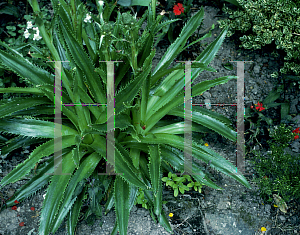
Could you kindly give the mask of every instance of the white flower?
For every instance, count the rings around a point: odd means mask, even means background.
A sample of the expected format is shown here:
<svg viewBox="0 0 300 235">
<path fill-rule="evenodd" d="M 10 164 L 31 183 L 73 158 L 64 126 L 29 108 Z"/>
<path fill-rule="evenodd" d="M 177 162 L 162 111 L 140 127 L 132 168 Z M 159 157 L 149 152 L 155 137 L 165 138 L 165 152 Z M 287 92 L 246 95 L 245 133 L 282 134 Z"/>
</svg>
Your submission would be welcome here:
<svg viewBox="0 0 300 235">
<path fill-rule="evenodd" d="M 104 2 L 105 1 L 98 1 L 99 5 L 102 6 L 103 6 Z"/>
<path fill-rule="evenodd" d="M 90 21 L 91 17 L 89 14 L 86 14 L 86 19 L 85 17 L 84 22 L 86 22 L 87 24 L 87 22 L 91 23 L 91 19 Z"/>
<path fill-rule="evenodd" d="M 27 24 L 27 29 L 31 29 L 33 26 L 31 21 L 28 21 Z"/>
<path fill-rule="evenodd" d="M 24 37 L 27 38 L 31 35 L 30 34 L 27 29 L 26 29 L 24 33 Z"/>
<path fill-rule="evenodd" d="M 163 10 L 160 14 L 160 15 L 164 15 L 166 12 Z"/>
<path fill-rule="evenodd" d="M 43 197 L 45 199 L 46 194 L 44 194 Z"/>
<path fill-rule="evenodd" d="M 33 40 L 37 40 L 37 41 L 41 39 L 42 37 L 38 35 L 40 34 L 34 34 L 34 36 Z"/>
<path fill-rule="evenodd" d="M 33 28 L 33 30 L 39 31 L 38 27 L 34 27 L 36 28 Z"/>
</svg>

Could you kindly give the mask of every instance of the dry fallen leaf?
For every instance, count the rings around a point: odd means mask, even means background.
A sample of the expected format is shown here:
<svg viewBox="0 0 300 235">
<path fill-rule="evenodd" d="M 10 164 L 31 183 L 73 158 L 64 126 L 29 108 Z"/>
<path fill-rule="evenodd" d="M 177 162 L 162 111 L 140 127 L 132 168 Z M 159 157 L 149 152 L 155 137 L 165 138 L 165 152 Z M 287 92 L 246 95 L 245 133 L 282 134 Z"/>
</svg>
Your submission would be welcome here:
<svg viewBox="0 0 300 235">
<path fill-rule="evenodd" d="M 287 209 L 288 209 L 287 205 L 284 201 L 279 195 L 273 194 L 273 198 L 274 198 L 276 204 L 283 213 L 287 213 Z"/>
</svg>

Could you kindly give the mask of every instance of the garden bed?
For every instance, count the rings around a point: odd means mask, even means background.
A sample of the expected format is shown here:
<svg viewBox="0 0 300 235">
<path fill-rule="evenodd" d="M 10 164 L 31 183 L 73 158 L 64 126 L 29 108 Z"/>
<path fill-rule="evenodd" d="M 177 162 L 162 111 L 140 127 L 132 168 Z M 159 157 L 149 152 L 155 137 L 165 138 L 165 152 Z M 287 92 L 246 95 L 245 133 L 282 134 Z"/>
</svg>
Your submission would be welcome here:
<svg viewBox="0 0 300 235">
<path fill-rule="evenodd" d="M 252 181 L 256 174 L 253 166 L 250 162 L 251 156 L 250 152 L 254 147 L 261 150 L 264 157 L 268 150 L 267 145 L 257 146 L 246 146 L 246 167 L 245 172 L 249 174 L 245 176 L 251 185 L 252 189 L 248 189 L 234 180 L 207 167 L 207 171 L 215 178 L 215 182 L 225 190 L 214 190 L 204 186 L 201 193 L 190 191 L 175 198 L 171 189 L 164 186 L 163 199 L 169 202 L 163 206 L 166 215 L 173 213 L 172 217 L 168 216 L 175 234 L 217 234 L 228 235 L 243 234 L 247 235 L 261 234 L 261 227 L 266 228 L 266 234 L 300 234 L 300 212 L 299 201 L 292 200 L 287 204 L 289 212 L 285 213 L 274 207 L 274 203 L 266 203 L 259 195 L 260 189 Z M 209 66 L 216 69 L 218 73 L 203 72 L 194 80 L 193 85 L 203 81 L 229 75 L 236 76 L 236 63 L 232 62 L 233 70 L 229 71 L 224 68 L 223 64 L 229 61 L 253 61 L 253 63 L 245 63 L 245 106 L 249 107 L 264 99 L 280 82 L 279 78 L 273 78 L 269 75 L 278 69 L 282 64 L 281 60 L 274 59 L 268 50 L 263 49 L 252 51 L 238 48 L 236 38 L 225 38 L 218 54 Z M 31 234 L 37 234 L 41 208 L 45 191 L 43 190 L 23 202 L 19 205 L 16 211 L 9 208 L 0 213 L 0 234 L 6 235 Z M 141 234 L 169 234 L 158 224 L 154 223 L 148 211 L 140 206 L 134 206 L 131 212 L 129 221 L 128 234 L 136 235 Z M 212 88 L 202 95 L 193 99 L 193 104 L 204 104 L 205 100 L 210 100 L 212 104 L 236 104 L 236 79 L 229 82 Z M 214 133 L 209 133 L 203 139 L 211 149 L 215 151 L 235 165 L 236 157 L 236 144 Z M 76 234 L 95 234 L 99 235 L 110 234 L 115 223 L 114 210 L 100 220 L 96 220 L 95 225 L 89 226 L 85 220 L 79 223 Z M 32 147 L 27 147 L 20 153 L 15 152 L 11 158 L 2 158 L 1 163 L 0 181 L 6 175 L 17 165 L 25 160 L 33 149 Z M 207 106 L 202 105 L 227 117 L 234 123 L 236 122 L 236 106 L 227 105 L 221 106 L 217 105 Z M 205 13 L 203 27 L 200 31 L 216 23 L 219 10 L 212 6 L 204 6 Z M 298 114 L 300 110 L 300 97 L 291 90 L 287 90 L 285 94 L 291 105 L 290 114 Z M 164 53 L 168 45 L 168 41 L 163 40 L 157 47 L 157 54 L 153 61 L 153 69 Z M 23 180 L 6 187 L 0 192 L 9 197 L 22 185 L 27 181 Z M 212 42 L 222 30 L 217 27 L 212 32 L 212 36 L 201 43 Z M 293 143 L 292 153 L 299 155 L 299 139 Z M 54 235 L 61 235 L 66 234 L 64 223 Z M 280 114 L 279 110 L 273 109 L 269 115 L 276 117 Z M 299 123 L 294 129 L 300 125 L 300 115 L 294 115 L 293 120 Z M 190 51 L 190 55 L 201 53 L 201 47 L 198 51 Z M 18 226 L 21 221 L 25 222 L 25 226 Z M 179 56 L 177 60 L 181 61 L 186 59 Z M 194 4 L 195 9 L 200 5 Z"/>
</svg>

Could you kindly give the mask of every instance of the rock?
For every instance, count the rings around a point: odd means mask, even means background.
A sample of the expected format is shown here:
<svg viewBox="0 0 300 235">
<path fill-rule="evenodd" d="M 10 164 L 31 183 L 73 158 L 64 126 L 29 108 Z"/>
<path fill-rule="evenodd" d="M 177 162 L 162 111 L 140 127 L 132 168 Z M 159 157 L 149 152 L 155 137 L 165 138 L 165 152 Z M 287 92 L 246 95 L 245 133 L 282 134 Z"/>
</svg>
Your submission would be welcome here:
<svg viewBox="0 0 300 235">
<path fill-rule="evenodd" d="M 253 70 L 254 72 L 254 73 L 258 74 L 260 71 L 260 66 L 256 65 L 255 65 Z"/>
<path fill-rule="evenodd" d="M 300 146 L 300 142 L 298 141 L 293 141 L 291 145 L 292 151 L 298 153 L 299 153 Z"/>
<path fill-rule="evenodd" d="M 290 114 L 293 114 L 297 113 L 296 105 L 298 104 L 298 99 L 293 99 L 290 104 Z"/>
<path fill-rule="evenodd" d="M 287 220 L 286 219 L 284 216 L 280 215 L 279 218 L 283 221 Z"/>
<path fill-rule="evenodd" d="M 212 96 L 211 95 L 210 93 L 206 91 L 207 92 L 205 92 L 202 94 L 204 98 L 208 99 Z"/>
<path fill-rule="evenodd" d="M 266 205 L 265 206 L 265 211 L 270 211 L 271 210 L 271 206 L 272 205 L 268 204 Z"/>
<path fill-rule="evenodd" d="M 212 108 L 211 105 L 211 100 L 209 99 L 205 99 L 204 101 L 207 109 L 211 109 Z"/>
<path fill-rule="evenodd" d="M 298 115 L 296 116 L 291 120 L 295 122 L 296 126 L 299 126 L 300 124 L 300 115 Z"/>
</svg>

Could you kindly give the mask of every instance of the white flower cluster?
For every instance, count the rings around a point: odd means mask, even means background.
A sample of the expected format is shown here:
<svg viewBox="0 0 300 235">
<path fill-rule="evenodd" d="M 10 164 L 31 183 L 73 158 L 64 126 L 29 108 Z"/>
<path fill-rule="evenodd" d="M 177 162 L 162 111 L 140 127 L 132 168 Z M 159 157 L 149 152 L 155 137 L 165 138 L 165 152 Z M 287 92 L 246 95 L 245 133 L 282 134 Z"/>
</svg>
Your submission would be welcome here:
<svg viewBox="0 0 300 235">
<path fill-rule="evenodd" d="M 91 15 L 90 14 L 86 14 L 86 19 L 85 17 L 84 22 L 86 22 L 87 24 L 87 22 L 91 23 Z"/>
<path fill-rule="evenodd" d="M 37 41 L 41 39 L 42 38 L 39 34 L 39 30 L 38 27 L 33 28 L 32 22 L 30 21 L 28 21 L 27 24 L 27 28 L 24 33 L 24 37 L 27 38 L 29 38 L 30 34 L 28 30 L 29 29 L 34 28 L 32 29 L 36 31 L 36 33 L 34 35 L 34 36 L 33 40 L 37 40 Z"/>
</svg>

